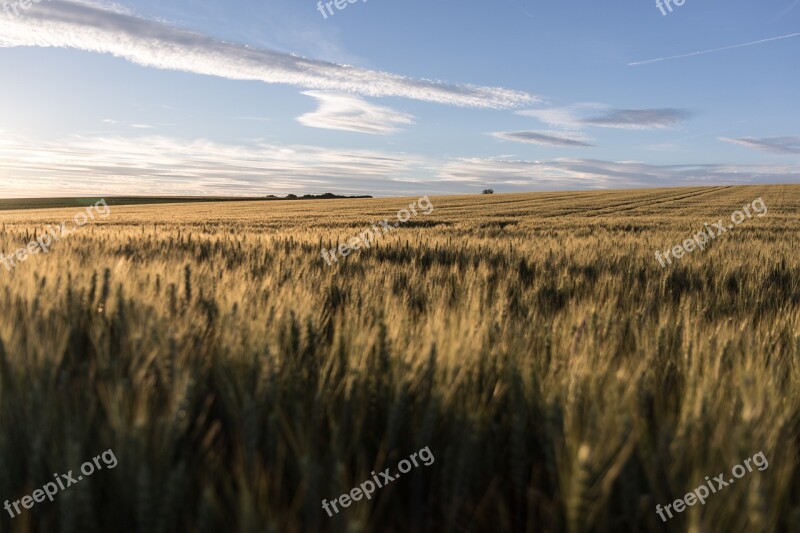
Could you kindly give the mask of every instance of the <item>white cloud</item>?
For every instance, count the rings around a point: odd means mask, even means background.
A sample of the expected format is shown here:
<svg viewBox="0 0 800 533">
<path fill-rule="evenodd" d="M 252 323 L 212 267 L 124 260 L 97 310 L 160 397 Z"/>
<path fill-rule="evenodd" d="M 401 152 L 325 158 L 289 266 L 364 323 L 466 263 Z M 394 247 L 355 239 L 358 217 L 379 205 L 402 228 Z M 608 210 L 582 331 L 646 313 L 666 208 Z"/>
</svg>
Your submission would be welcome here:
<svg viewBox="0 0 800 533">
<path fill-rule="evenodd" d="M 430 80 L 409 78 L 395 74 L 300 57 L 285 53 L 257 49 L 247 46 L 218 40 L 205 35 L 172 27 L 160 22 L 139 18 L 119 10 L 63 0 L 40 3 L 20 16 L 0 14 L 0 47 L 27 46 L 72 48 L 98 53 L 111 54 L 148 67 L 189 72 L 238 80 L 254 80 L 272 84 L 283 84 L 312 89 L 340 91 L 375 97 L 393 96 L 463 107 L 506 109 L 533 104 L 538 98 L 527 93 L 502 88 L 447 84 Z"/>
<path fill-rule="evenodd" d="M 324 192 L 394 195 L 409 191 L 409 186 L 398 184 L 397 179 L 418 177 L 424 160 L 414 156 L 371 150 L 327 149 L 312 146 L 259 143 L 248 145 L 225 144 L 203 139 L 186 140 L 161 136 L 125 138 L 118 136 L 74 136 L 50 142 L 35 141 L 0 132 L 0 197 L 118 194 L 169 195 L 259 195 L 289 193 L 317 193 Z"/>
<path fill-rule="evenodd" d="M 148 124 L 134 123 L 120 121 L 112 119 L 101 119 L 103 123 L 111 126 L 118 125 L 128 127 L 134 129 L 154 129 L 156 126 Z M 174 124 L 168 124 L 162 123 L 157 126 L 170 126 Z"/>
<path fill-rule="evenodd" d="M 800 175 L 800 165 L 724 165 L 716 164 L 694 165 L 655 165 L 634 161 L 606 161 L 602 160 L 562 158 L 549 161 L 533 161 L 505 158 L 466 158 L 451 161 L 443 165 L 438 175 L 439 179 L 453 183 L 465 183 L 477 187 L 479 183 L 503 186 L 503 190 L 540 190 L 686 186 L 759 183 L 796 183 Z"/>
<path fill-rule="evenodd" d="M 800 179 L 800 164 L 770 165 L 654 165 L 642 162 L 565 158 L 543 161 L 520 160 L 509 157 L 442 159 L 397 152 L 374 150 L 328 149 L 305 145 L 284 145 L 256 142 L 246 145 L 225 144 L 205 139 L 182 139 L 160 136 L 124 137 L 102 134 L 95 136 L 74 136 L 52 141 L 34 141 L 0 131 L 0 197 L 103 195 L 237 195 L 298 194 L 326 192 L 383 196 L 411 195 L 419 193 L 442 194 L 473 192 L 485 185 L 497 186 L 504 191 L 520 191 L 771 183 L 797 183 Z"/>
<path fill-rule="evenodd" d="M 689 118 L 691 114 L 684 110 L 668 108 L 654 109 L 614 109 L 607 105 L 594 103 L 581 103 L 568 106 L 539 109 L 518 110 L 515 114 L 534 118 L 552 127 L 572 131 L 580 131 L 588 126 L 608 128 L 640 130 L 661 129 L 673 126 Z M 603 110 L 603 114 L 592 116 L 586 116 L 589 111 Z"/>
<path fill-rule="evenodd" d="M 533 144 L 563 147 L 591 147 L 595 146 L 587 142 L 588 138 L 577 135 L 565 135 L 559 132 L 545 131 L 516 131 L 514 132 L 497 132 L 491 133 L 494 137 L 509 141 Z"/>
<path fill-rule="evenodd" d="M 591 109 L 606 108 L 603 104 L 581 103 L 562 107 L 555 107 L 540 109 L 529 109 L 517 111 L 516 114 L 529 117 L 535 118 L 541 122 L 555 128 L 570 130 L 579 130 L 583 128 L 579 114 L 586 109 Z"/>
<path fill-rule="evenodd" d="M 643 130 L 668 128 L 688 119 L 691 115 L 688 111 L 677 109 L 665 108 L 663 109 L 612 109 L 600 116 L 582 119 L 580 123 L 588 125 L 609 128 Z"/>
<path fill-rule="evenodd" d="M 793 155 L 800 154 L 800 135 L 793 137 L 780 137 L 758 138 L 749 137 L 743 138 L 730 138 L 722 137 L 720 140 L 730 143 L 736 144 L 760 151 L 777 154 L 786 155 Z"/>
<path fill-rule="evenodd" d="M 373 134 L 385 135 L 396 132 L 404 125 L 414 124 L 413 116 L 395 111 L 388 107 L 374 105 L 359 97 L 344 93 L 316 91 L 307 91 L 302 94 L 318 99 L 318 107 L 316 111 L 305 114 L 297 118 L 298 122 L 309 127 L 350 131 Z"/>
</svg>

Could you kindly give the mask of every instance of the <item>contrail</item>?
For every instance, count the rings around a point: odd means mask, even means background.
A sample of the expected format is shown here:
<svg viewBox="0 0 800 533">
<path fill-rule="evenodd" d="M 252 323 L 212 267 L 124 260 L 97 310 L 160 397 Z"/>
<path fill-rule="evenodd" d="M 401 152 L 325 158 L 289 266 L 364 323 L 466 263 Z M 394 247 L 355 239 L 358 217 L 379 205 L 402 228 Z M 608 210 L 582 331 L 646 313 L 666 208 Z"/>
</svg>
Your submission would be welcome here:
<svg viewBox="0 0 800 533">
<path fill-rule="evenodd" d="M 643 61 L 629 63 L 628 66 L 635 66 L 669 60 L 694 56 L 743 47 L 774 41 L 800 36 L 800 32 L 771 38 L 740 44 L 702 51 L 679 55 L 659 58 Z"/>
</svg>

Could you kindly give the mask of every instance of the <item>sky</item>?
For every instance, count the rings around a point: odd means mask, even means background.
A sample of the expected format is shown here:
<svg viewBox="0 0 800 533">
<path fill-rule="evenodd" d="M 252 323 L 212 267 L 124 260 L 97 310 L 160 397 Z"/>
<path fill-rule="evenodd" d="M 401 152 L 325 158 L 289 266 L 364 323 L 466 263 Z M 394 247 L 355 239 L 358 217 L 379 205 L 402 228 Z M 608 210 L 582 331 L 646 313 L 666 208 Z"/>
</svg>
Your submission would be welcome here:
<svg viewBox="0 0 800 533">
<path fill-rule="evenodd" d="M 800 182 L 800 108 L 799 104 L 800 0 L 706 2 L 695 0 L 598 2 L 510 0 L 364 0 L 329 2 L 306 0 L 149 0 L 113 2 L 94 0 L 0 0 L 0 197 L 159 195 L 249 195 L 325 193 L 399 196 L 478 193 L 486 188 L 507 192 Z"/>
</svg>

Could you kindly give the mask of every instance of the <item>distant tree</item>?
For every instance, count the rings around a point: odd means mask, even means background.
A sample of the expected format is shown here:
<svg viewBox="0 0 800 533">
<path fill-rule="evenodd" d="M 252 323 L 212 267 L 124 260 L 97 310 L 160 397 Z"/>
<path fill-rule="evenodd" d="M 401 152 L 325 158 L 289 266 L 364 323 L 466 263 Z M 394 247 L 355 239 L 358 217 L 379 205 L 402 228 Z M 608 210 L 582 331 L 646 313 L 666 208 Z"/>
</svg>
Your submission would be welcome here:
<svg viewBox="0 0 800 533">
<path fill-rule="evenodd" d="M 494 190 L 490 188 L 486 189 L 485 188 L 482 192 L 482 194 L 486 195 L 489 194 L 494 194 Z"/>
<path fill-rule="evenodd" d="M 363 199 L 365 198 L 370 199 L 374 197 L 368 195 L 356 196 L 348 196 L 338 195 L 328 192 L 329 193 L 317 194 L 305 194 L 301 196 L 294 194 L 288 194 L 282 199 L 287 200 L 297 200 L 295 199 L 310 200 L 335 199 Z M 264 198 L 271 199 L 277 199 L 279 198 L 273 195 L 269 195 Z"/>
</svg>

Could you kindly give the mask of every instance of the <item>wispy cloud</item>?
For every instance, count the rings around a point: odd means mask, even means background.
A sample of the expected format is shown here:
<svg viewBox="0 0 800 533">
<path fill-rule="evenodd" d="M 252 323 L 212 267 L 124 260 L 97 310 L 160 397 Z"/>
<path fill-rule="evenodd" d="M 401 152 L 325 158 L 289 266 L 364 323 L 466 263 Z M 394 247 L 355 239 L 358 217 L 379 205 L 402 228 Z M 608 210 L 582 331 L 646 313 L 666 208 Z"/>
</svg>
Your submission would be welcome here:
<svg viewBox="0 0 800 533">
<path fill-rule="evenodd" d="M 160 136 L 121 137 L 104 134 L 93 136 L 76 136 L 41 142 L 0 131 L 0 197 L 102 195 L 256 195 L 328 192 L 385 196 L 408 195 L 423 192 L 448 194 L 475 191 L 485 184 L 499 185 L 505 191 L 521 191 L 645 187 L 714 184 L 797 183 L 800 179 L 800 164 L 744 165 L 701 164 L 691 165 L 655 165 L 637 161 L 609 161 L 597 159 L 564 158 L 532 161 L 505 157 L 491 158 L 441 158 L 380 150 L 330 149 L 305 145 L 285 145 L 263 142 L 247 144 L 227 144 L 204 139 L 184 139 Z"/>
<path fill-rule="evenodd" d="M 685 110 L 671 109 L 613 109 L 600 116 L 579 120 L 583 124 L 607 128 L 630 129 L 635 129 L 639 130 L 667 128 L 689 118 L 691 114 Z"/>
<path fill-rule="evenodd" d="M 436 81 L 409 78 L 395 74 L 318 60 L 221 41 L 205 35 L 172 27 L 160 22 L 140 18 L 120 10 L 64 0 L 41 4 L 19 16 L 0 14 L 0 47 L 27 46 L 72 48 L 122 57 L 136 64 L 154 68 L 182 71 L 237 80 L 254 80 L 272 84 L 283 84 L 311 89 L 340 91 L 374 97 L 394 96 L 455 106 L 496 109 L 510 109 L 535 103 L 538 99 L 527 93 L 503 88 L 448 84 Z"/>
<path fill-rule="evenodd" d="M 557 132 L 520 131 L 514 132 L 493 132 L 492 135 L 497 138 L 510 141 L 535 144 L 565 147 L 594 147 L 583 138 L 579 138 L 572 136 L 567 136 Z"/>
<path fill-rule="evenodd" d="M 465 158 L 445 163 L 438 175 L 441 180 L 453 183 L 460 182 L 475 188 L 485 184 L 503 186 L 503 190 L 543 190 L 646 187 L 685 186 L 762 183 L 796 183 L 800 176 L 800 165 L 728 165 L 716 164 L 694 165 L 656 165 L 635 161 L 608 161 L 593 159 L 561 158 L 549 161 L 533 161 L 503 158 Z"/>
<path fill-rule="evenodd" d="M 605 104 L 593 103 L 581 103 L 568 106 L 539 109 L 530 109 L 515 111 L 517 115 L 532 117 L 549 126 L 572 132 L 572 136 L 589 126 L 595 127 L 639 130 L 660 129 L 671 127 L 689 118 L 692 114 L 684 110 L 668 108 L 638 109 L 615 109 Z"/>
<path fill-rule="evenodd" d="M 388 107 L 372 104 L 360 97 L 344 93 L 316 91 L 307 91 L 302 94 L 318 99 L 318 110 L 305 114 L 297 118 L 298 122 L 309 127 L 350 131 L 372 134 L 386 135 L 397 131 L 403 126 L 415 123 L 411 115 L 398 112 Z"/>
<path fill-rule="evenodd" d="M 331 149 L 302 145 L 284 145 L 256 142 L 246 145 L 225 144 L 204 139 L 183 139 L 160 136 L 125 137 L 115 136 L 74 136 L 47 142 L 35 141 L 0 131 L 0 197 L 116 194 L 169 195 L 259 195 L 287 193 L 329 192 L 394 195 L 409 191 L 409 187 L 397 184 L 400 178 L 412 179 L 419 176 L 424 160 L 412 155 L 360 149 Z"/>
<path fill-rule="evenodd" d="M 167 123 L 160 123 L 156 125 L 145 124 L 139 123 L 134 123 L 122 121 L 111 119 L 104 119 L 100 122 L 112 126 L 122 126 L 134 129 L 153 129 L 157 127 L 169 126 L 173 126 L 175 124 Z"/>
<path fill-rule="evenodd" d="M 602 104 L 590 103 L 580 103 L 574 105 L 559 107 L 554 107 L 539 109 L 528 109 L 517 111 L 516 114 L 534 118 L 552 127 L 567 130 L 580 130 L 584 126 L 581 121 L 580 115 L 588 110 L 604 109 L 608 107 Z"/>
<path fill-rule="evenodd" d="M 722 51 L 746 47 L 769 42 L 781 40 L 800 36 L 800 33 L 793 33 L 787 35 L 779 36 L 756 41 L 707 50 L 700 51 L 684 54 L 670 56 L 635 62 L 629 63 L 628 66 L 637 66 L 670 60 L 707 54 Z"/>
<path fill-rule="evenodd" d="M 738 138 L 732 138 L 722 137 L 720 140 L 731 143 L 736 144 L 760 151 L 784 155 L 791 155 L 800 154 L 800 136 L 789 136 L 785 137 L 753 138 L 752 137 Z"/>
</svg>

